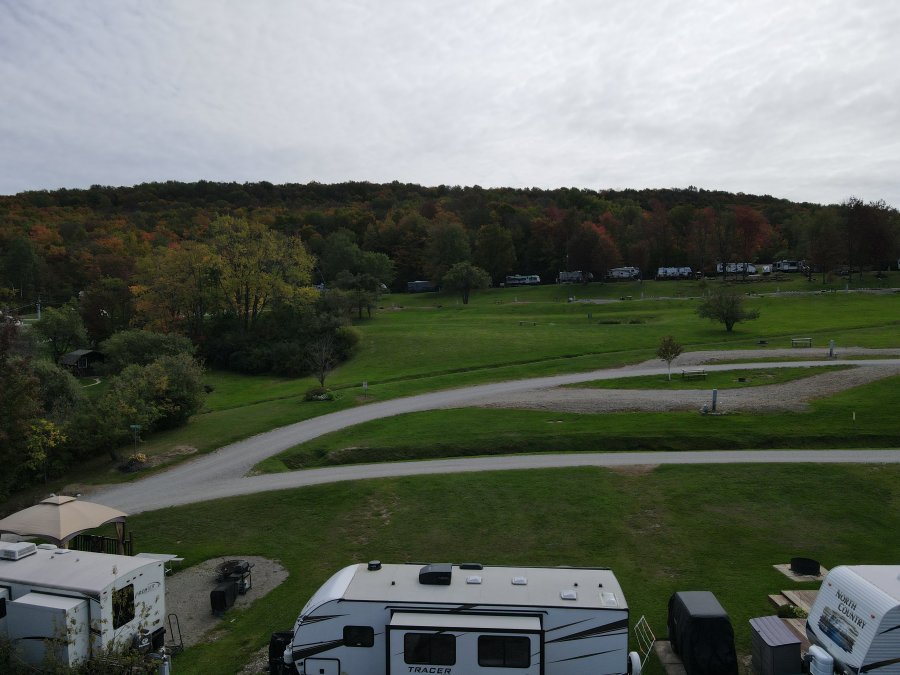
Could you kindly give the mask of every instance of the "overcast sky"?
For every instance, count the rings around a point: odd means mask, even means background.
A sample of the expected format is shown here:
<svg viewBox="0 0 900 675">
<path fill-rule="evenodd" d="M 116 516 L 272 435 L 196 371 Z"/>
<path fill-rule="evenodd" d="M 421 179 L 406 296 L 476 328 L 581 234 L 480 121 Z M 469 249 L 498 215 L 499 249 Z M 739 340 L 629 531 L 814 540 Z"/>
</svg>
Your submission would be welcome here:
<svg viewBox="0 0 900 675">
<path fill-rule="evenodd" d="M 825 203 L 839 202 L 852 195 L 900 206 L 900 3 L 895 0 L 559 0 L 242 0 L 236 1 L 0 0 L 0 192 L 177 180 L 302 182 L 389 181 L 455 185 L 618 188 L 695 186 Z"/>
</svg>

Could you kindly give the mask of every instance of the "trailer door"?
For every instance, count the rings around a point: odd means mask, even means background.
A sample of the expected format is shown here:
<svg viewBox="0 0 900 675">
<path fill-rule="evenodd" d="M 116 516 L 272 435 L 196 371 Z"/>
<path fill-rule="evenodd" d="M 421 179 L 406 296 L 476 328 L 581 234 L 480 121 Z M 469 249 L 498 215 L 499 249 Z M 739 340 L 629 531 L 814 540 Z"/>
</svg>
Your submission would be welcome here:
<svg viewBox="0 0 900 675">
<path fill-rule="evenodd" d="M 474 672 L 480 675 L 538 675 L 542 673 L 543 651 L 543 633 L 539 616 L 505 616 L 480 614 L 395 612 L 389 625 L 388 638 L 389 675 L 415 675 L 420 672 L 435 675 L 466 675 Z"/>
</svg>

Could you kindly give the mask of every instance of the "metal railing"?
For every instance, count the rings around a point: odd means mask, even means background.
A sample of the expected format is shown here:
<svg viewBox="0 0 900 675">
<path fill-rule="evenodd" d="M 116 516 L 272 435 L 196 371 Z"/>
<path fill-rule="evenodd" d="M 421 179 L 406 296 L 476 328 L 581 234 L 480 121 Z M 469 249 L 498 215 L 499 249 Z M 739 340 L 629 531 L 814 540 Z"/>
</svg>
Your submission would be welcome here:
<svg viewBox="0 0 900 675">
<path fill-rule="evenodd" d="M 75 537 L 69 541 L 69 548 L 75 550 L 112 554 L 119 554 L 119 540 L 116 538 L 97 535 L 82 534 Z M 134 555 L 134 544 L 132 532 L 130 532 L 124 542 L 124 554 L 130 556 Z"/>
</svg>

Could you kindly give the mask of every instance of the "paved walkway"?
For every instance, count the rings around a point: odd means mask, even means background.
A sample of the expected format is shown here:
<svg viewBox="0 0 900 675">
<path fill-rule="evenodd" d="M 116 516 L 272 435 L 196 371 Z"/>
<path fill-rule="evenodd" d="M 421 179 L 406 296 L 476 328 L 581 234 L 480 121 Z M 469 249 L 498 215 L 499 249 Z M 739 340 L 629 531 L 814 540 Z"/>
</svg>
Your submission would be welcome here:
<svg viewBox="0 0 900 675">
<path fill-rule="evenodd" d="M 179 464 L 171 469 L 134 482 L 97 489 L 90 494 L 91 500 L 133 513 L 231 496 L 339 481 L 454 472 L 542 468 L 566 466 L 613 466 L 679 463 L 765 462 L 900 462 L 900 452 L 891 450 L 773 451 L 676 453 L 653 453 L 551 454 L 344 466 L 294 472 L 253 476 L 245 475 L 260 461 L 294 446 L 331 432 L 372 420 L 418 411 L 471 405 L 476 401 L 537 389 L 549 388 L 592 380 L 665 373 L 667 368 L 657 360 L 633 366 L 597 371 L 474 386 L 375 403 L 322 416 L 267 432 L 221 448 L 202 457 Z M 710 365 L 707 370 L 787 367 L 824 365 L 822 360 Z M 830 360 L 825 363 L 877 368 L 900 363 L 898 359 L 861 360 Z M 750 350 L 746 352 L 728 352 L 732 358 L 756 358 L 780 354 L 774 351 Z M 691 354 L 681 357 L 690 360 Z"/>
</svg>

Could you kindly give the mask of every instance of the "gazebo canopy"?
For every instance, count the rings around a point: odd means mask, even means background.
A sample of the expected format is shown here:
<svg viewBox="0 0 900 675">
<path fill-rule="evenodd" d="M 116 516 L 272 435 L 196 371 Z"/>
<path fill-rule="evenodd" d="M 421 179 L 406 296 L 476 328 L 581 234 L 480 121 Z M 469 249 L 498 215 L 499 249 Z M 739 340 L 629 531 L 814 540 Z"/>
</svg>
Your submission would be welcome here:
<svg viewBox="0 0 900 675">
<path fill-rule="evenodd" d="M 0 520 L 0 533 L 7 532 L 16 534 L 37 536 L 51 541 L 60 546 L 65 546 L 68 541 L 82 532 L 113 522 L 124 523 L 127 516 L 124 512 L 99 504 L 80 501 L 70 496 L 51 496 L 38 504 L 20 511 Z"/>
</svg>

